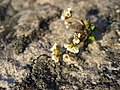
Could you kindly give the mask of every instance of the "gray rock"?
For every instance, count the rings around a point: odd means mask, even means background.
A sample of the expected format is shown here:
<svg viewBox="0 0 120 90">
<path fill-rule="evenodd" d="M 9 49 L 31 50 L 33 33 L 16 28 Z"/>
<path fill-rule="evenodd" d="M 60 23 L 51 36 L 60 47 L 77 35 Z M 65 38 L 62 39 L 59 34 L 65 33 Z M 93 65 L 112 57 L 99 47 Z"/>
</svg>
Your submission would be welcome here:
<svg viewBox="0 0 120 90">
<path fill-rule="evenodd" d="M 7 90 L 63 90 L 119 90 L 120 88 L 120 33 L 120 24 L 119 20 L 120 16 L 119 10 L 120 10 L 119 0 L 91 0 L 87 1 L 83 0 L 37 0 L 28 0 L 24 1 L 18 0 L 2 0 L 0 6 L 0 13 L 2 13 L 0 16 L 0 89 L 2 90 L 6 89 Z M 59 43 L 62 47 L 64 43 L 73 34 L 73 30 L 66 30 L 64 24 L 60 19 L 61 14 L 64 9 L 69 8 L 67 7 L 72 7 L 74 11 L 74 17 L 79 19 L 84 18 L 90 18 L 92 23 L 96 24 L 96 29 L 95 34 L 96 40 L 92 43 L 89 44 L 86 50 L 82 50 L 76 55 L 70 54 L 71 61 L 67 62 L 61 61 L 57 63 L 51 59 L 51 53 L 50 49 L 54 43 Z M 8 8 L 2 8 L 6 6 Z"/>
</svg>

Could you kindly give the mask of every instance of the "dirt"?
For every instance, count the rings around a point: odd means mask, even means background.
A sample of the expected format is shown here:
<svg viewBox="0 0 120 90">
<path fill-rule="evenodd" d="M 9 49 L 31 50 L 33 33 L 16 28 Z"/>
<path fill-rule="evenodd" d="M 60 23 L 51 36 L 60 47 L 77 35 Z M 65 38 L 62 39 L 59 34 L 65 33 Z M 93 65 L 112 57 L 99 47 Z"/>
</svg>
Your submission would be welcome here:
<svg viewBox="0 0 120 90">
<path fill-rule="evenodd" d="M 119 90 L 120 88 L 120 0 L 22 0 L 24 1 L 18 0 L 1 0 L 0 3 L 0 90 Z M 63 11 L 69 7 L 73 8 L 74 13 L 74 17 L 80 19 L 85 18 L 89 18 L 96 27 L 95 36 L 95 41 L 89 44 L 85 50 L 81 50 L 77 55 L 70 54 L 71 61 L 67 62 L 61 61 L 57 63 L 51 59 L 51 53 L 50 49 L 56 42 L 62 46 L 63 46 L 65 42 L 71 35 L 73 33 L 72 30 L 66 29 L 64 23 L 60 18 Z"/>
</svg>

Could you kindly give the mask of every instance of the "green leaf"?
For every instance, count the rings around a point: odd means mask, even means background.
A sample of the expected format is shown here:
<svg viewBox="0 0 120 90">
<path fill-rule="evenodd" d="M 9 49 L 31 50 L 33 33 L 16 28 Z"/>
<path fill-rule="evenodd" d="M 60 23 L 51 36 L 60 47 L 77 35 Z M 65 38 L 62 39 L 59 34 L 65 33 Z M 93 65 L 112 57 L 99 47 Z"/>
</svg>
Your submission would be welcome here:
<svg viewBox="0 0 120 90">
<path fill-rule="evenodd" d="M 89 39 L 89 40 L 94 41 L 95 39 L 95 37 L 94 36 L 90 36 Z"/>
<path fill-rule="evenodd" d="M 85 19 L 83 19 L 84 24 L 87 25 L 88 23 L 89 22 Z"/>
<path fill-rule="evenodd" d="M 90 25 L 92 26 L 90 27 L 92 31 L 96 28 L 95 27 L 94 25 Z"/>
</svg>

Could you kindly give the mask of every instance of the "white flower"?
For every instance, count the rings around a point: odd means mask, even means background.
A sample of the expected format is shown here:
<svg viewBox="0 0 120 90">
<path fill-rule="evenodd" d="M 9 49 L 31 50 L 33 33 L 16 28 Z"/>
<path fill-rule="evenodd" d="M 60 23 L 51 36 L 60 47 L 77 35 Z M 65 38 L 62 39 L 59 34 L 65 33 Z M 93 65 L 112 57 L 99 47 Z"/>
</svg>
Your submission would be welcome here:
<svg viewBox="0 0 120 90">
<path fill-rule="evenodd" d="M 75 33 L 74 35 L 74 39 L 75 37 L 80 38 L 81 34 L 79 33 Z"/>
<path fill-rule="evenodd" d="M 54 54 L 59 54 L 60 52 L 60 46 L 55 43 L 51 49 L 53 55 Z"/>
<path fill-rule="evenodd" d="M 65 24 L 67 29 L 72 25 L 72 22 L 69 22 L 65 21 L 64 24 Z"/>
<path fill-rule="evenodd" d="M 60 58 L 60 52 L 61 54 L 60 50 L 60 46 L 59 46 L 55 43 L 51 49 L 52 53 L 52 60 L 55 60 L 53 61 L 58 62 Z"/>
<path fill-rule="evenodd" d="M 79 44 L 80 42 L 80 38 L 81 34 L 79 33 L 75 33 L 73 40 L 74 45 L 75 44 Z"/>
<path fill-rule="evenodd" d="M 66 43 L 68 44 L 64 44 L 64 47 L 69 51 L 73 53 L 78 53 L 79 51 L 79 46 L 77 45 L 72 44 L 74 43 Z"/>
<path fill-rule="evenodd" d="M 66 62 L 70 62 L 71 61 L 69 55 L 68 54 L 64 54 L 63 56 L 63 60 Z"/>
<path fill-rule="evenodd" d="M 72 17 L 72 10 L 73 9 L 69 8 L 68 9 L 64 11 L 61 17 L 61 20 L 65 20 L 71 17 Z"/>
<path fill-rule="evenodd" d="M 73 43 L 68 43 L 63 45 L 65 46 L 63 47 L 67 48 L 67 50 L 72 48 L 73 47 Z"/>
<path fill-rule="evenodd" d="M 74 38 L 73 41 L 74 44 L 78 44 L 80 42 L 79 38 Z"/>
<path fill-rule="evenodd" d="M 76 53 L 80 52 L 79 51 L 79 47 L 77 46 L 71 48 L 71 52 Z"/>
</svg>

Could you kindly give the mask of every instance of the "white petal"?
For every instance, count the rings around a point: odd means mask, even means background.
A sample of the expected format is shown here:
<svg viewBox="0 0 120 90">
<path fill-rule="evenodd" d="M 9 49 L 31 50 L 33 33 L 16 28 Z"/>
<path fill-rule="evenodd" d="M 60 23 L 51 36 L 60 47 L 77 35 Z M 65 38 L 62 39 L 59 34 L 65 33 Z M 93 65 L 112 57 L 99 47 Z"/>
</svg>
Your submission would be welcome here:
<svg viewBox="0 0 120 90">
<path fill-rule="evenodd" d="M 63 47 L 68 48 L 68 45 L 66 44 L 63 45 L 65 46 Z"/>
<path fill-rule="evenodd" d="M 78 38 L 80 38 L 81 34 L 79 32 L 78 34 Z"/>
<path fill-rule="evenodd" d="M 74 37 L 73 42 L 75 44 L 77 44 L 81 41 L 79 39 L 75 39 Z"/>
<path fill-rule="evenodd" d="M 68 11 L 71 11 L 73 9 L 71 8 L 67 8 Z"/>
<path fill-rule="evenodd" d="M 57 48 L 57 44 L 56 42 L 50 50 L 53 51 Z"/>
<path fill-rule="evenodd" d="M 61 20 L 65 20 L 65 18 L 62 14 L 61 19 Z"/>
</svg>

